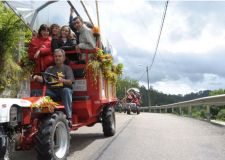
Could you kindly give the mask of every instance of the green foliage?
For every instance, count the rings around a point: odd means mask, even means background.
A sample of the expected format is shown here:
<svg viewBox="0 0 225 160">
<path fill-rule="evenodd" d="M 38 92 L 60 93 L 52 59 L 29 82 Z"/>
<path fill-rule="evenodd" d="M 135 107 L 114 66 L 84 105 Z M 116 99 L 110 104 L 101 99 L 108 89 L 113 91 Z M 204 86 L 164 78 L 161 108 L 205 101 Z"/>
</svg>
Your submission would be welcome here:
<svg viewBox="0 0 225 160">
<path fill-rule="evenodd" d="M 223 89 L 217 89 L 219 90 L 214 90 L 209 92 L 209 96 L 213 96 L 218 95 L 225 94 L 225 90 Z"/>
<path fill-rule="evenodd" d="M 192 108 L 192 117 L 197 118 L 206 118 L 206 109 L 201 107 L 202 106 L 199 106 Z"/>
<path fill-rule="evenodd" d="M 0 69 L 1 67 L 0 74 L 0 93 L 4 91 L 7 88 L 15 91 L 18 89 L 19 83 L 22 77 L 21 74 L 23 73 L 24 69 L 22 70 L 20 66 L 19 67 L 20 54 L 23 53 L 25 58 L 25 48 L 20 50 L 18 50 L 19 46 L 19 40 L 25 35 L 27 39 L 27 43 L 29 38 L 30 40 L 31 34 L 26 27 L 18 17 L 9 9 L 5 8 L 2 2 L 0 2 L 0 63 Z"/>
<path fill-rule="evenodd" d="M 225 121 L 225 109 L 221 109 L 217 115 L 217 117 L 216 118 L 220 120 Z"/>
<path fill-rule="evenodd" d="M 128 77 L 126 77 L 123 79 L 120 77 L 119 77 L 116 84 L 117 96 L 119 99 L 123 99 L 125 96 L 127 88 L 128 89 L 133 87 L 135 88 L 139 88 L 139 84 L 137 80 L 133 80 Z"/>
</svg>

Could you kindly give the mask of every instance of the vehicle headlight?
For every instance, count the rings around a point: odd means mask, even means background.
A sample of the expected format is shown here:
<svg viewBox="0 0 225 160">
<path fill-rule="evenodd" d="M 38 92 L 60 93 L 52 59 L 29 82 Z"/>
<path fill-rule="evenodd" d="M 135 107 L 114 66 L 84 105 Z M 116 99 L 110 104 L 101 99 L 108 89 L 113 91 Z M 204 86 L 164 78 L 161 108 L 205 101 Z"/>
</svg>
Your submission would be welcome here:
<svg viewBox="0 0 225 160">
<path fill-rule="evenodd" d="M 15 127 L 18 123 L 18 118 L 17 120 L 18 117 L 17 116 L 18 110 L 16 106 L 12 106 L 10 109 L 10 126 Z"/>
</svg>

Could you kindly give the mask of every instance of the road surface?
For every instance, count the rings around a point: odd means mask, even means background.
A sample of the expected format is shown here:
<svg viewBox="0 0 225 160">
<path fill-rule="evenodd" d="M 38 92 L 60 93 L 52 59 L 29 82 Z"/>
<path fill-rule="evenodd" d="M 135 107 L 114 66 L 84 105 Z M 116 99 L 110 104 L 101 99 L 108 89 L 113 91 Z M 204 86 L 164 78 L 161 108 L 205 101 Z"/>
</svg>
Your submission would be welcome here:
<svg viewBox="0 0 225 160">
<path fill-rule="evenodd" d="M 127 115 L 123 113 L 116 114 L 117 126 L 117 132 L 115 136 L 107 138 L 104 137 L 102 133 L 102 128 L 100 124 L 97 124 L 93 127 L 84 127 L 72 133 L 71 134 L 71 140 L 70 153 L 67 160 L 151 160 L 225 160 L 225 127 L 218 126 L 202 121 L 186 117 L 179 117 L 175 115 L 168 114 L 148 113 L 142 113 L 139 115 Z M 36 153 L 33 151 L 28 151 L 24 152 L 16 152 L 14 156 L 14 160 L 24 160 L 24 158 L 31 160 L 35 160 Z"/>
</svg>

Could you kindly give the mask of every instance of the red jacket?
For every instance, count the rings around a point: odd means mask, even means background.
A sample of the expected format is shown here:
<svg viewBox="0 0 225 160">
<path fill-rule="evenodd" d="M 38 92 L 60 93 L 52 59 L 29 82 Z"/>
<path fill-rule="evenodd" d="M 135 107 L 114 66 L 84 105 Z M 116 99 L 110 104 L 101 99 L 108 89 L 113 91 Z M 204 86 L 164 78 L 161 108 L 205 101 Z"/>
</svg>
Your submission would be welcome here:
<svg viewBox="0 0 225 160">
<path fill-rule="evenodd" d="M 31 40 L 28 51 L 29 55 L 29 59 L 31 60 L 35 60 L 36 65 L 35 68 L 34 72 L 40 72 L 45 70 L 48 66 L 52 65 L 54 61 L 53 56 L 51 50 L 51 37 L 45 38 L 39 37 L 35 37 Z M 39 49 L 40 51 L 40 53 L 39 58 L 35 59 L 34 58 L 35 53 L 36 53 Z"/>
<path fill-rule="evenodd" d="M 53 55 L 51 51 L 51 37 L 46 38 L 40 37 L 39 36 L 37 37 L 32 38 L 31 42 L 30 42 L 28 51 L 29 57 L 30 60 L 34 60 L 35 62 L 35 64 L 34 73 L 38 73 L 44 71 L 48 66 L 53 65 L 54 62 Z M 40 50 L 40 54 L 38 58 L 36 59 L 34 59 L 34 57 L 35 53 L 39 50 Z M 31 88 L 40 88 L 40 85 L 31 84 Z"/>
</svg>

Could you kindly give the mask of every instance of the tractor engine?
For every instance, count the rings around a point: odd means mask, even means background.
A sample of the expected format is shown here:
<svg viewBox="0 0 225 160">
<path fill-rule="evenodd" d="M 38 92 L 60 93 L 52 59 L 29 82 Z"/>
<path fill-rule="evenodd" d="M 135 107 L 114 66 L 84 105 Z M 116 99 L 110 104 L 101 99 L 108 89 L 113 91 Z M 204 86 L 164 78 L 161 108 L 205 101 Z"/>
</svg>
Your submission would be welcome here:
<svg viewBox="0 0 225 160">
<path fill-rule="evenodd" d="M 1 147 L 0 155 L 1 159 L 9 149 L 7 148 L 11 148 L 11 150 L 17 150 L 26 149 L 30 148 L 26 146 L 32 142 L 32 136 L 29 136 L 33 130 L 32 131 L 31 122 L 31 114 L 30 107 L 29 107 L 31 103 L 28 101 L 20 99 L 1 99 L 0 97 L 0 149 Z"/>
</svg>

